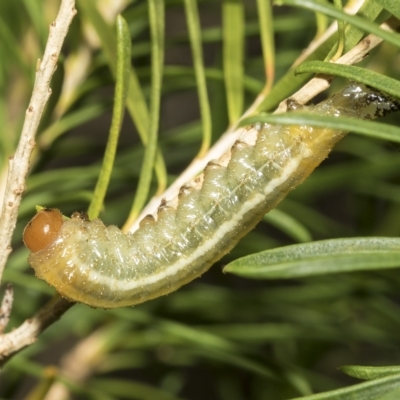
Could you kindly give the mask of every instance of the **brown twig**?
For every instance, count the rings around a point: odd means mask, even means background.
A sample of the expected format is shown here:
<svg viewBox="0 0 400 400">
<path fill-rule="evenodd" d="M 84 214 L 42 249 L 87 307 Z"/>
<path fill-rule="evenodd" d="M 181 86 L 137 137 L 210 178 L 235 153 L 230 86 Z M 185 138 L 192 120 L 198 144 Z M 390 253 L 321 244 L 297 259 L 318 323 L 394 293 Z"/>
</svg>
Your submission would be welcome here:
<svg viewBox="0 0 400 400">
<path fill-rule="evenodd" d="M 13 300 L 14 299 L 13 294 L 13 288 L 12 284 L 8 284 L 5 291 L 1 305 L 0 310 L 0 334 L 4 331 L 8 324 L 12 308 Z"/>
<path fill-rule="evenodd" d="M 0 366 L 2 365 L 13 355 L 25 347 L 35 342 L 38 335 L 46 329 L 46 328 L 57 320 L 74 304 L 57 295 L 38 312 L 33 317 L 28 319 L 21 325 L 19 327 L 8 333 L 0 336 Z"/>
</svg>

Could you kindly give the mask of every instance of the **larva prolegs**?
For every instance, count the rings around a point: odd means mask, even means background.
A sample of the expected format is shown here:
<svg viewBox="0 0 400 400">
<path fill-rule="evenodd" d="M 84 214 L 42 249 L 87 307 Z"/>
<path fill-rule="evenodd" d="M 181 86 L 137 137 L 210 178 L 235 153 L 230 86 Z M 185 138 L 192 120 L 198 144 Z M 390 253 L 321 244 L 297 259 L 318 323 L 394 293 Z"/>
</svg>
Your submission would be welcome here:
<svg viewBox="0 0 400 400">
<path fill-rule="evenodd" d="M 131 234 L 125 235 L 113 226 L 107 227 L 99 220 L 88 221 L 77 215 L 56 228 L 56 233 L 49 243 L 33 244 L 29 238 L 36 235 L 41 238 L 40 213 L 28 224 L 23 238 L 31 251 L 29 261 L 38 276 L 53 285 L 64 297 L 96 307 L 110 308 L 134 305 L 171 292 L 202 274 L 214 263 L 233 248 L 237 241 L 256 225 L 265 213 L 278 204 L 288 192 L 297 186 L 325 159 L 336 142 L 344 136 L 344 132 L 306 126 L 267 126 L 252 127 L 256 139 L 252 141 L 245 138 L 237 142 L 229 152 L 207 166 L 202 176 L 182 187 L 177 199 L 160 204 L 156 217 L 148 216 L 142 221 L 138 230 Z M 365 86 L 353 84 L 331 98 L 315 106 L 301 108 L 302 112 L 330 115 L 343 115 L 359 118 L 372 119 L 398 109 L 400 104 L 387 96 Z M 46 221 L 49 214 L 59 221 L 61 214 L 55 210 L 46 210 Z"/>
</svg>

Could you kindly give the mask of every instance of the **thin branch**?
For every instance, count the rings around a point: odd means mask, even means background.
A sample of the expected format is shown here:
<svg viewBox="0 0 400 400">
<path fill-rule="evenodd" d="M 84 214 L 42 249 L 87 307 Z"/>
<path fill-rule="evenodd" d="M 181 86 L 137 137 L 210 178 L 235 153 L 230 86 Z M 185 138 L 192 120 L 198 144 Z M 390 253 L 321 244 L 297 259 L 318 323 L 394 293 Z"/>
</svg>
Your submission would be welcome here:
<svg viewBox="0 0 400 400">
<path fill-rule="evenodd" d="M 6 288 L 0 309 L 0 334 L 4 331 L 8 324 L 12 308 L 13 301 L 14 299 L 13 292 L 13 288 L 12 284 L 8 284 Z"/>
<path fill-rule="evenodd" d="M 36 71 L 36 78 L 32 96 L 26 114 L 20 140 L 15 154 L 9 158 L 8 173 L 0 220 L 0 281 L 9 255 L 12 251 L 11 244 L 11 238 L 16 225 L 19 206 L 21 201 L 22 195 L 25 190 L 25 181 L 29 168 L 29 160 L 35 145 L 35 137 L 44 108 L 51 94 L 50 83 L 51 78 L 54 72 L 64 39 L 73 18 L 76 13 L 75 4 L 75 0 L 62 0 L 59 12 L 55 21 L 50 24 L 50 32 L 44 55 L 42 61 L 38 60 Z"/>
<path fill-rule="evenodd" d="M 1 336 L 0 337 L 0 366 L 4 365 L 8 359 L 12 357 L 16 353 L 25 347 L 35 342 L 39 334 L 56 321 L 74 304 L 63 298 L 57 295 L 37 313 L 33 317 L 26 320 L 22 325 L 10 332 Z"/>
<path fill-rule="evenodd" d="M 44 108 L 51 93 L 50 81 L 55 70 L 60 51 L 72 20 L 76 12 L 74 0 L 62 0 L 59 12 L 55 21 L 50 24 L 50 32 L 43 59 L 38 61 L 37 66 L 35 84 L 27 111 L 19 143 L 16 152 L 9 160 L 9 167 L 0 220 L 0 280 L 7 260 L 11 250 L 11 239 L 15 226 L 22 195 L 25 190 L 25 179 L 29 169 L 29 160 L 35 144 L 35 137 Z M 9 333 L 0 336 L 0 359 L 2 363 L 17 351 L 34 342 L 38 334 L 57 319 L 73 304 L 64 299 L 57 297 L 40 310 L 34 317 L 27 320 L 18 328 Z"/>
</svg>

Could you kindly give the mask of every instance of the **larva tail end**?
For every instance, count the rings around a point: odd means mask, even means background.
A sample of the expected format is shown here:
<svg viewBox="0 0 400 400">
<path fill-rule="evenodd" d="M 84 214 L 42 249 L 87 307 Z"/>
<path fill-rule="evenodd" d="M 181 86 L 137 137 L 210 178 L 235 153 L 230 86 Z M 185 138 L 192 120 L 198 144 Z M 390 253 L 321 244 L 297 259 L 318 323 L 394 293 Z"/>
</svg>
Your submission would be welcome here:
<svg viewBox="0 0 400 400">
<path fill-rule="evenodd" d="M 23 233 L 23 240 L 26 247 L 33 253 L 35 253 L 43 249 L 53 242 L 57 236 L 60 229 L 64 221 L 63 220 L 61 212 L 56 209 L 43 209 L 37 213 L 26 226 Z"/>
</svg>

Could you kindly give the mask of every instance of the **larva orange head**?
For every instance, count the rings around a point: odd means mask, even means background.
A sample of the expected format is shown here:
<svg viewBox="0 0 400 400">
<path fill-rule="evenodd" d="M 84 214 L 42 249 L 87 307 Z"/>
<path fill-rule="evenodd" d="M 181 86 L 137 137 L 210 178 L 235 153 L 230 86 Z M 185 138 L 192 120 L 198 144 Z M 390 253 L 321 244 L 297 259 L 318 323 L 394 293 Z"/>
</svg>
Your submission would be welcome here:
<svg viewBox="0 0 400 400">
<path fill-rule="evenodd" d="M 43 209 L 37 213 L 27 225 L 23 233 L 23 240 L 27 248 L 33 253 L 35 253 L 43 249 L 55 240 L 61 227 L 64 222 L 60 211 L 56 209 Z"/>
</svg>

